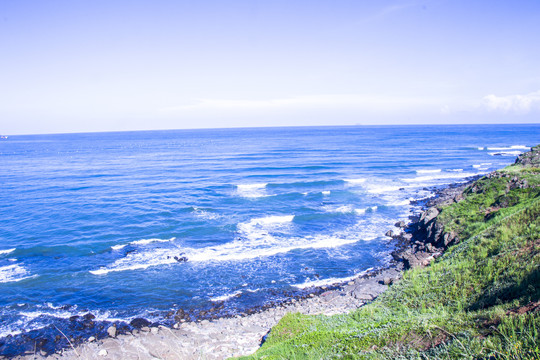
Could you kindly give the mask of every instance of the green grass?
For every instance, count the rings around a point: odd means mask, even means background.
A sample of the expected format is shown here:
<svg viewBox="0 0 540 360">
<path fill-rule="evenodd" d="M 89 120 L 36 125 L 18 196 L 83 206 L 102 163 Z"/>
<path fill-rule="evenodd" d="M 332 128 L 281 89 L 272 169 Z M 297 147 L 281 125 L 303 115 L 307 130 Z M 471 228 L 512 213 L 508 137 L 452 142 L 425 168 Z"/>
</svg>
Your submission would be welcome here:
<svg viewBox="0 0 540 360">
<path fill-rule="evenodd" d="M 540 305 L 536 311 L 531 310 L 540 298 L 540 175 L 538 167 L 509 166 L 500 171 L 499 176 L 482 178 L 464 192 L 464 200 L 442 209 L 437 221 L 441 222 L 446 232 L 454 231 L 460 240 L 428 267 L 405 272 L 402 280 L 395 284 L 375 301 L 349 314 L 333 316 L 309 316 L 298 314 L 288 314 L 273 328 L 267 340 L 256 353 L 242 359 L 507 359 L 540 359 Z M 516 181 L 526 180 L 528 186 L 524 188 L 515 187 Z"/>
</svg>

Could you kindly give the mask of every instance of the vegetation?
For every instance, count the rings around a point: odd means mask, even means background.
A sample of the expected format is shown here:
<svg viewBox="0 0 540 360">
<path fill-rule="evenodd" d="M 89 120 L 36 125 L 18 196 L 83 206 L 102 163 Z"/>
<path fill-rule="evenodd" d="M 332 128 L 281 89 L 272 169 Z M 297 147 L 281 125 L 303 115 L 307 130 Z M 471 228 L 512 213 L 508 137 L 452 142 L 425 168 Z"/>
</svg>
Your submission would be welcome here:
<svg viewBox="0 0 540 360">
<path fill-rule="evenodd" d="M 403 278 L 373 302 L 349 314 L 329 317 L 292 314 L 285 316 L 272 330 L 263 346 L 254 354 L 243 359 L 513 359 L 540 359 L 540 169 L 539 164 L 526 164 L 518 163 L 480 179 L 465 190 L 462 201 L 443 208 L 437 219 L 444 227 L 444 232 L 454 232 L 460 240 L 429 266 L 406 271 Z"/>
</svg>

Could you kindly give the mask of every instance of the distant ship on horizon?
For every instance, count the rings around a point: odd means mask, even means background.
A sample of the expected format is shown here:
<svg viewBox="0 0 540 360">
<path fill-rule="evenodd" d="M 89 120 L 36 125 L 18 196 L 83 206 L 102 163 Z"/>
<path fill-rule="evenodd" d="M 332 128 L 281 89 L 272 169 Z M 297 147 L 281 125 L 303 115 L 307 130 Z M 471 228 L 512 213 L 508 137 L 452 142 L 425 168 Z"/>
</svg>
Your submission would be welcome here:
<svg viewBox="0 0 540 360">
<path fill-rule="evenodd" d="M 8 138 L 8 136 L 6 135 L 0 135 L 0 140 L 7 140 Z"/>
</svg>

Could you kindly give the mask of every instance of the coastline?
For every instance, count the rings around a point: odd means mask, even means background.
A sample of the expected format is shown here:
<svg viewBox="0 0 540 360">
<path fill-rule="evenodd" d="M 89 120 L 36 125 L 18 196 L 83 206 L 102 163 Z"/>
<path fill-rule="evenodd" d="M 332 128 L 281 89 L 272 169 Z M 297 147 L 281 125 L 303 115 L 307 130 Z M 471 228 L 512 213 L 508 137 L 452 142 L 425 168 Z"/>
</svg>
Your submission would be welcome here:
<svg viewBox="0 0 540 360">
<path fill-rule="evenodd" d="M 367 271 L 348 281 L 318 287 L 306 288 L 305 296 L 293 297 L 269 307 L 257 308 L 242 315 L 190 321 L 182 319 L 171 328 L 161 325 L 153 327 L 142 321 L 139 329 L 119 334 L 114 325 L 109 329 L 109 337 L 99 339 L 91 338 L 84 342 L 50 355 L 37 349 L 32 353 L 13 357 L 13 359 L 92 359 L 179 359 L 222 359 L 230 357 L 249 355 L 258 349 L 271 329 L 285 314 L 297 312 L 310 315 L 332 315 L 348 313 L 373 300 L 401 277 L 403 270 L 410 267 L 425 266 L 442 253 L 446 247 L 434 247 L 428 240 L 430 234 L 428 228 L 432 223 L 436 207 L 459 201 L 462 190 L 477 178 L 473 178 L 464 183 L 448 185 L 439 189 L 433 189 L 433 195 L 418 202 L 424 210 L 417 216 L 411 215 L 409 224 L 399 223 L 386 234 L 396 242 L 395 249 L 392 253 L 393 261 L 385 268 Z"/>
</svg>

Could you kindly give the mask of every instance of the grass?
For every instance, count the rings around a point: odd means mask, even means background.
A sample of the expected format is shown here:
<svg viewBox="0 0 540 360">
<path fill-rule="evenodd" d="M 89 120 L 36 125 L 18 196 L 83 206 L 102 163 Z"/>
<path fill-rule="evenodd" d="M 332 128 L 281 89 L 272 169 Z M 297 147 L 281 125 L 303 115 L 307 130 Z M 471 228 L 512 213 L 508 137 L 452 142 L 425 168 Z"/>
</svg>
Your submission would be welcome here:
<svg viewBox="0 0 540 360">
<path fill-rule="evenodd" d="M 447 232 L 453 231 L 461 241 L 450 248 L 430 266 L 406 271 L 402 279 L 372 303 L 348 314 L 332 316 L 309 316 L 296 313 L 286 315 L 272 330 L 263 346 L 254 354 L 241 359 L 533 359 L 540 359 L 540 168 L 515 165 L 501 170 L 493 176 L 480 179 L 464 191 L 464 201 L 443 208 L 437 219 Z"/>
</svg>

